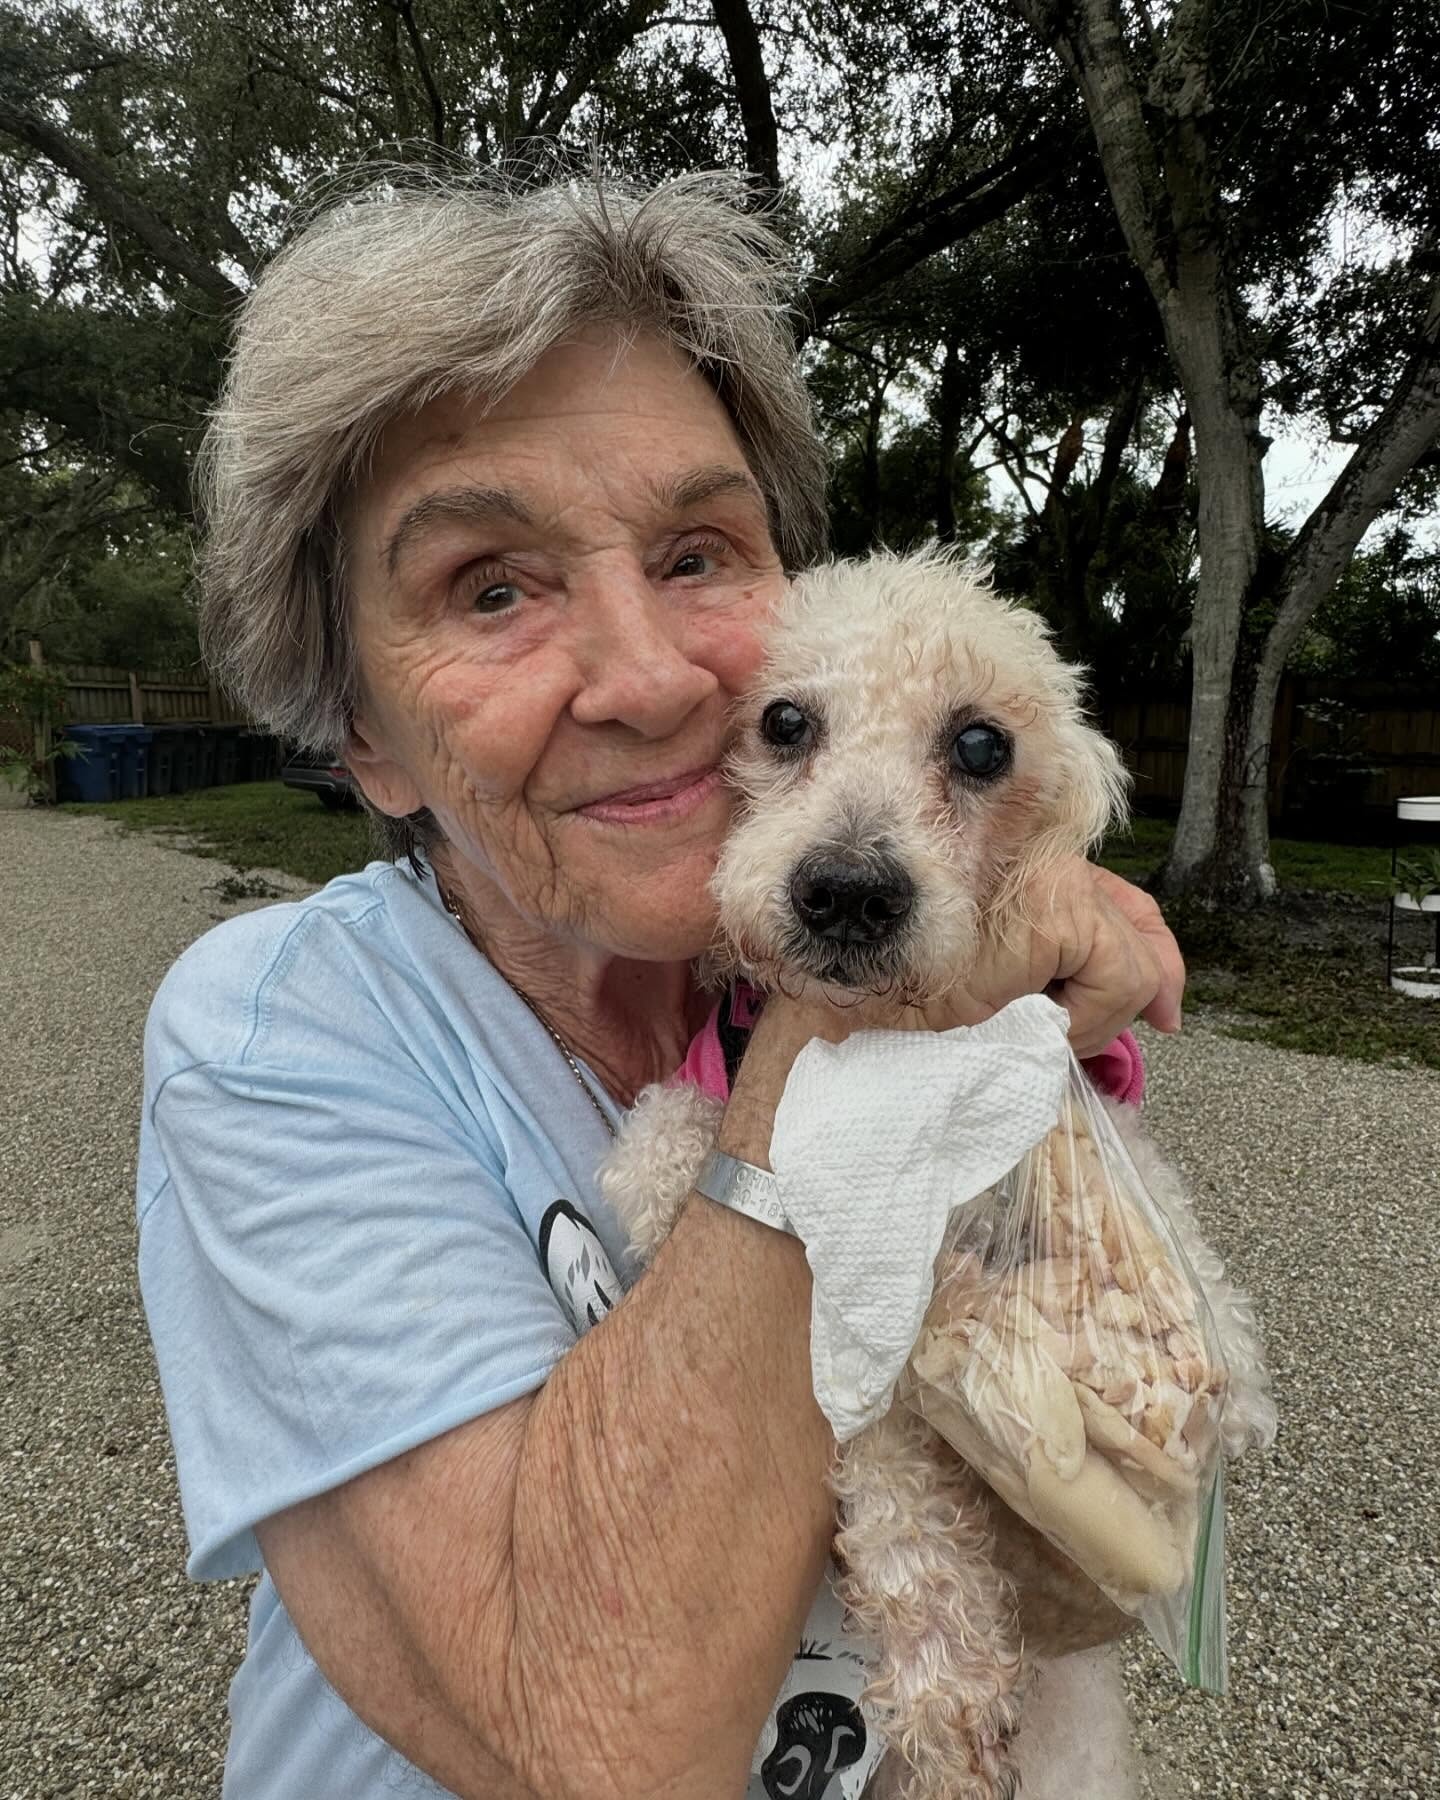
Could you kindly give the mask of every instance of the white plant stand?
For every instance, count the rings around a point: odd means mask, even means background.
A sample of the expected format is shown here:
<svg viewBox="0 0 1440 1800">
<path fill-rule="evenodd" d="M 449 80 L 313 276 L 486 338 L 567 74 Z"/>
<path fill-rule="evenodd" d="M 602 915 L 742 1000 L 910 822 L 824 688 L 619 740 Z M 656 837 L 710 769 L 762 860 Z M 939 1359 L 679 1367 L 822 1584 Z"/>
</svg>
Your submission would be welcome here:
<svg viewBox="0 0 1440 1800">
<path fill-rule="evenodd" d="M 1387 947 L 1387 983 L 1393 990 L 1419 999 L 1440 999 L 1440 894 L 1428 894 L 1418 900 L 1409 893 L 1399 892 L 1391 895 Z M 1392 847 L 1392 880 L 1397 874 L 1401 838 L 1432 834 L 1440 844 L 1440 795 L 1404 797 L 1397 802 L 1395 835 Z M 1435 942 L 1425 961 L 1417 965 L 1397 965 L 1395 941 L 1396 915 L 1405 913 L 1431 915 L 1435 917 Z"/>
</svg>

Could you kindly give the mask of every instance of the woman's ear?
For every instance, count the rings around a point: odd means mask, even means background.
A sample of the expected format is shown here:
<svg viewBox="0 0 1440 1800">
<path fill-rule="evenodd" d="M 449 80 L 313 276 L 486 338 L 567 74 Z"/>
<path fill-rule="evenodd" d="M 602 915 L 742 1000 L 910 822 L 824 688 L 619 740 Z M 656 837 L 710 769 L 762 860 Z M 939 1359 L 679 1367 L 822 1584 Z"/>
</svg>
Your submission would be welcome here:
<svg viewBox="0 0 1440 1800">
<path fill-rule="evenodd" d="M 425 803 L 416 784 L 406 768 L 387 747 L 382 733 L 358 713 L 352 720 L 344 751 L 345 760 L 366 798 L 377 810 L 391 817 L 402 818 L 421 810 Z"/>
</svg>

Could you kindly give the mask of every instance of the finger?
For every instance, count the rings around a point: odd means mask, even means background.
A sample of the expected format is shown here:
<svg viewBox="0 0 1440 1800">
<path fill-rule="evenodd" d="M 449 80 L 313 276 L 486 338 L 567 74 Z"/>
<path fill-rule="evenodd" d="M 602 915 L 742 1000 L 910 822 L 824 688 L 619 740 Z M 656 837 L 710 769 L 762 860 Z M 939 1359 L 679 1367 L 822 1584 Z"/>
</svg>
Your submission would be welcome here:
<svg viewBox="0 0 1440 1800">
<path fill-rule="evenodd" d="M 1157 963 L 1159 980 L 1155 995 L 1139 1012 L 1155 1028 L 1165 1032 L 1177 1032 L 1181 1029 L 1183 997 L 1187 976 L 1183 954 L 1154 897 L 1110 871 L 1092 865 L 1096 887 L 1127 920 L 1146 942 Z"/>
<path fill-rule="evenodd" d="M 1159 1031 L 1170 1033 L 1180 1032 L 1183 1020 L 1183 998 L 1187 976 L 1184 958 L 1172 933 L 1166 927 L 1162 934 L 1146 939 L 1159 968 L 1159 985 L 1155 997 L 1141 1012 L 1141 1016 Z"/>
<path fill-rule="evenodd" d="M 1149 941 L 1116 912 L 1106 908 L 1099 919 L 1088 956 L 1051 990 L 1071 1016 L 1071 1041 L 1077 1055 L 1083 1057 L 1097 1054 L 1154 1002 L 1162 983 L 1161 965 Z"/>
</svg>

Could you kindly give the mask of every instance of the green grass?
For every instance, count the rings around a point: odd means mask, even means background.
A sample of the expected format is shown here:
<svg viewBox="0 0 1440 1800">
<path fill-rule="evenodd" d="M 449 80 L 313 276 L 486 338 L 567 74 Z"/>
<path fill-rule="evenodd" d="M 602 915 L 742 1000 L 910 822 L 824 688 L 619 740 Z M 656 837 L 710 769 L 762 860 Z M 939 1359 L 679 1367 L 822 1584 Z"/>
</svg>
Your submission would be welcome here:
<svg viewBox="0 0 1440 1800">
<path fill-rule="evenodd" d="M 1209 1014 L 1222 1031 L 1291 1049 L 1375 1061 L 1401 1060 L 1440 1069 L 1440 1003 L 1411 1000 L 1388 991 L 1384 983 L 1384 926 L 1390 852 L 1384 848 L 1276 839 L 1273 860 L 1284 892 L 1278 905 L 1253 914 L 1213 912 L 1179 902 L 1166 908 L 1191 970 L 1187 1009 Z M 361 813 L 328 813 L 314 797 L 268 782 L 201 790 L 182 795 L 102 806 L 65 806 L 60 811 L 111 816 L 126 828 L 180 838 L 186 849 L 230 863 L 238 872 L 275 868 L 315 884 L 364 865 L 374 854 L 367 822 Z M 1147 877 L 1163 860 L 1173 828 L 1168 821 L 1140 819 L 1104 846 L 1102 861 L 1133 880 Z"/>
<path fill-rule="evenodd" d="M 313 794 L 297 792 L 272 781 L 207 788 L 182 794 L 106 804 L 66 804 L 57 811 L 112 818 L 125 828 L 185 839 L 182 848 L 229 863 L 242 873 L 257 869 L 276 869 L 320 885 L 339 874 L 362 867 L 375 855 L 367 818 L 358 811 L 329 812 Z"/>
<path fill-rule="evenodd" d="M 1385 986 L 1384 902 L 1346 899 L 1306 921 L 1314 930 L 1296 932 L 1294 911 L 1282 901 L 1277 907 L 1253 914 L 1227 916 L 1180 904 L 1167 905 L 1167 918 L 1183 949 L 1190 972 L 1186 1003 L 1230 1035 L 1307 1053 L 1335 1055 L 1368 1062 L 1399 1062 L 1440 1069 L 1440 1002 L 1412 999 Z M 1411 924 L 1409 943 L 1434 947 L 1433 930 Z"/>
<path fill-rule="evenodd" d="M 1389 847 L 1275 838 L 1271 856 L 1282 891 L 1277 905 L 1248 914 L 1209 910 L 1182 902 L 1166 903 L 1166 918 L 1180 943 L 1189 967 L 1186 1010 L 1207 1013 L 1226 1034 L 1308 1053 L 1337 1055 L 1364 1061 L 1401 1061 L 1440 1069 L 1440 1003 L 1414 1000 L 1390 991 L 1384 981 L 1384 936 L 1391 861 Z M 1103 863 L 1131 880 L 1143 880 L 1163 862 L 1174 828 L 1168 820 L 1136 819 L 1131 829 L 1108 840 L 1101 853 Z M 1412 923 L 1406 929 L 1417 948 L 1425 930 Z"/>
<path fill-rule="evenodd" d="M 1272 863 L 1282 887 L 1308 889 L 1385 901 L 1390 886 L 1391 849 L 1387 846 L 1317 842 L 1276 837 L 1271 844 Z M 1159 866 L 1167 854 L 1173 833 L 1172 820 L 1136 818 L 1126 830 L 1107 839 L 1099 858 L 1105 865 L 1132 880 L 1143 880 Z"/>
</svg>

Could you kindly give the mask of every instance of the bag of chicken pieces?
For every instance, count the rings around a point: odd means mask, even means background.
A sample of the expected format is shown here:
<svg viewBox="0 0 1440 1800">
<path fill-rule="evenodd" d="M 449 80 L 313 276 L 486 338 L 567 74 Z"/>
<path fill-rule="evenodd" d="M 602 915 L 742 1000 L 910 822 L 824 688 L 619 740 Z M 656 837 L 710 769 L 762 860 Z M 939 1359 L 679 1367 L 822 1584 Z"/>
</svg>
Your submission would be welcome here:
<svg viewBox="0 0 1440 1800">
<path fill-rule="evenodd" d="M 1121 1137 L 1075 1059 L 1059 1120 L 1005 1179 L 953 1216 L 937 1268 L 937 1288 L 899 1392 L 1017 1513 L 1043 1533 L 1122 1609 L 1138 1617 L 1188 1682 L 1220 1693 L 1225 1688 L 1221 1411 L 1228 1379 L 1209 1309 L 1172 1228 L 1139 1177 Z"/>
</svg>

